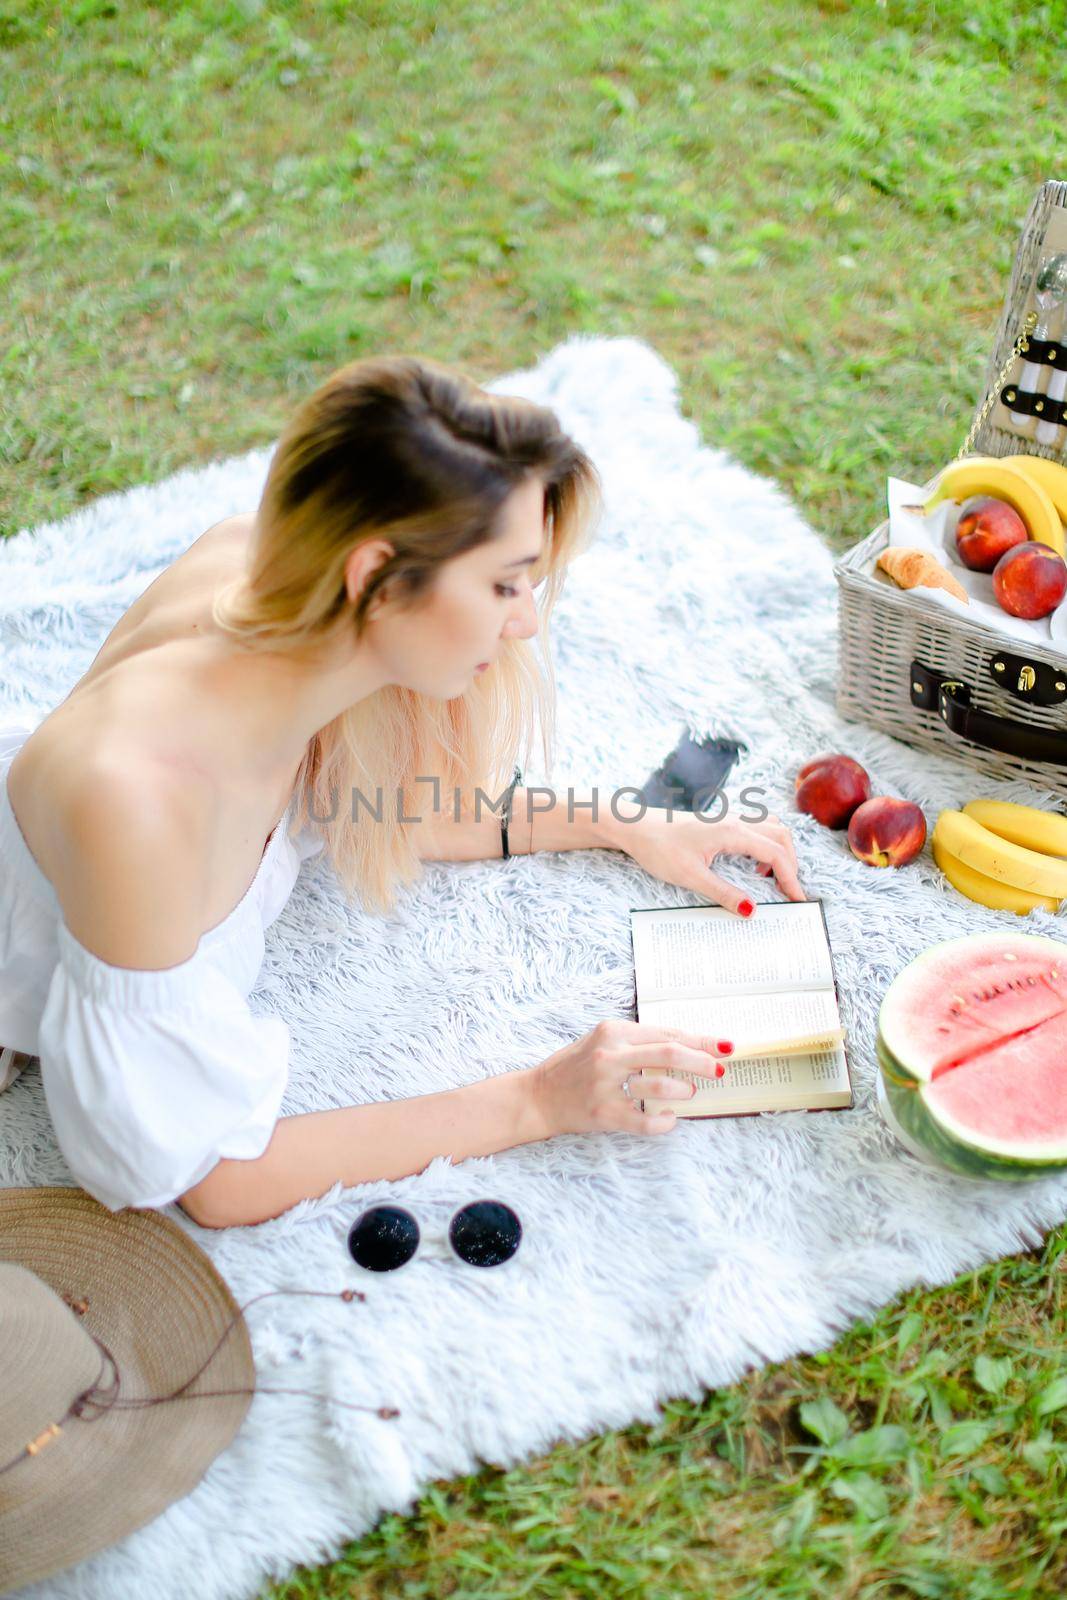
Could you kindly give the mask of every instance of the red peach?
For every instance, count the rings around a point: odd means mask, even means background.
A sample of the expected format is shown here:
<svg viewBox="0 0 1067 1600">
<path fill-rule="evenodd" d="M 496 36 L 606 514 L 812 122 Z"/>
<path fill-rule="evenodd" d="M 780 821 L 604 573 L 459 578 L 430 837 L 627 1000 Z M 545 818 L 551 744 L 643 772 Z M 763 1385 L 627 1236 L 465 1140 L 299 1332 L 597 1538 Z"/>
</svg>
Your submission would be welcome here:
<svg viewBox="0 0 1067 1600">
<path fill-rule="evenodd" d="M 870 795 L 869 777 L 861 765 L 849 756 L 838 753 L 826 753 L 810 760 L 797 772 L 795 783 L 795 796 L 797 807 L 831 829 L 844 829 L 855 809 Z"/>
<path fill-rule="evenodd" d="M 1009 549 L 1028 540 L 1029 532 L 1026 524 L 1013 506 L 993 496 L 975 496 L 964 501 L 955 530 L 956 547 L 962 562 L 973 571 L 991 572 L 1002 555 Z"/>
<path fill-rule="evenodd" d="M 1014 616 L 1031 620 L 1046 616 L 1056 609 L 1067 593 L 1067 564 L 1059 554 L 1043 543 L 1029 540 L 1003 553 L 994 567 L 992 577 L 994 595 L 1004 610 Z"/>
<path fill-rule="evenodd" d="M 867 800 L 854 811 L 848 826 L 848 841 L 853 854 L 860 860 L 877 867 L 900 866 L 909 862 L 922 850 L 926 837 L 925 817 L 919 806 L 906 800 L 889 796 L 876 796 Z"/>
</svg>

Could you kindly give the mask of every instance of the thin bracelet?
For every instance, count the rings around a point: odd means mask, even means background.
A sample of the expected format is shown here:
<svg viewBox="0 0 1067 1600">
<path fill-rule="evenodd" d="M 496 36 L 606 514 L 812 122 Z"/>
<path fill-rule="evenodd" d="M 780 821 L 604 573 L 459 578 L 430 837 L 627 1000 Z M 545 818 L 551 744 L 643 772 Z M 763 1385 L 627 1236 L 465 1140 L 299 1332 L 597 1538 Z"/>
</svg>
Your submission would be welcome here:
<svg viewBox="0 0 1067 1600">
<path fill-rule="evenodd" d="M 517 765 L 514 771 L 514 776 L 505 794 L 501 823 L 502 853 L 503 860 L 509 859 L 510 855 L 508 835 L 514 791 L 522 776 L 521 770 Z"/>
</svg>

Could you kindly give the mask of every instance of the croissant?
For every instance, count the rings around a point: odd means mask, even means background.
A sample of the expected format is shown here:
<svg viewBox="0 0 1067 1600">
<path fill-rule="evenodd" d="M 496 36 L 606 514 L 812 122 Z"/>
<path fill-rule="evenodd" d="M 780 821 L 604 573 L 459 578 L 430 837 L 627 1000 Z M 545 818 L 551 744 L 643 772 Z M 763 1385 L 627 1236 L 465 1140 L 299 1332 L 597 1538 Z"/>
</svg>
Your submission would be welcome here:
<svg viewBox="0 0 1067 1600">
<path fill-rule="evenodd" d="M 959 581 L 939 562 L 930 554 L 918 548 L 889 545 L 877 558 L 876 565 L 883 570 L 902 588 L 911 588 L 919 585 L 944 589 L 969 605 L 969 596 Z"/>
</svg>

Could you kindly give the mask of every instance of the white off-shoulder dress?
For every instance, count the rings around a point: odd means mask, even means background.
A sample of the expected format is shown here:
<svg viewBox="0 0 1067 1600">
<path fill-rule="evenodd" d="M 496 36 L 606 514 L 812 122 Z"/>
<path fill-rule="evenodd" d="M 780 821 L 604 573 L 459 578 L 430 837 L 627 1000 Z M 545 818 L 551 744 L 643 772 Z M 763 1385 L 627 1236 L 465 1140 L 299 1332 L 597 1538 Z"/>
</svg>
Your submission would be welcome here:
<svg viewBox="0 0 1067 1600">
<path fill-rule="evenodd" d="M 203 935 L 190 959 L 162 971 L 114 967 L 87 950 L 68 930 L 56 892 L 29 849 L 7 796 L 7 770 L 37 722 L 0 720 L 0 1046 L 38 1057 L 47 1105 L 60 1149 L 76 1182 L 110 1209 L 165 1206 L 207 1175 L 221 1157 L 255 1159 L 268 1146 L 288 1079 L 289 1026 L 278 1016 L 253 1016 L 247 1001 L 263 961 L 266 931 L 291 896 L 302 862 L 323 849 L 323 838 L 306 828 L 289 837 L 296 794 L 268 842 L 254 880 L 232 913 Z"/>
</svg>

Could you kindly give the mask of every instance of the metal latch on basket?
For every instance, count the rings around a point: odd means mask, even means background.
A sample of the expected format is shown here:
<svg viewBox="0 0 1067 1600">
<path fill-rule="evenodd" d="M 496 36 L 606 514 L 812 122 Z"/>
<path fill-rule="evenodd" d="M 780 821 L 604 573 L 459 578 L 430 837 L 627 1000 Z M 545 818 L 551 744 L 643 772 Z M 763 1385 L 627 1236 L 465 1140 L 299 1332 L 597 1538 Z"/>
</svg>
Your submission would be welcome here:
<svg viewBox="0 0 1067 1600">
<path fill-rule="evenodd" d="M 917 660 L 913 660 L 910 669 L 911 673 L 910 696 L 912 705 L 925 710 L 939 711 L 939 693 L 941 685 L 947 676 L 934 669 L 928 668 Z M 964 685 L 965 698 L 969 701 L 970 696 L 969 689 Z"/>
<path fill-rule="evenodd" d="M 948 730 L 963 740 L 1034 762 L 1045 762 L 1067 767 L 1067 732 L 1047 728 L 982 711 L 971 704 L 971 690 L 967 684 L 913 659 L 910 665 L 910 698 L 913 705 L 924 710 L 935 712 Z"/>
<path fill-rule="evenodd" d="M 1057 705 L 1067 700 L 1067 673 L 1045 663 L 999 650 L 989 660 L 988 671 L 998 686 L 1026 703 L 1042 706 Z"/>
</svg>

